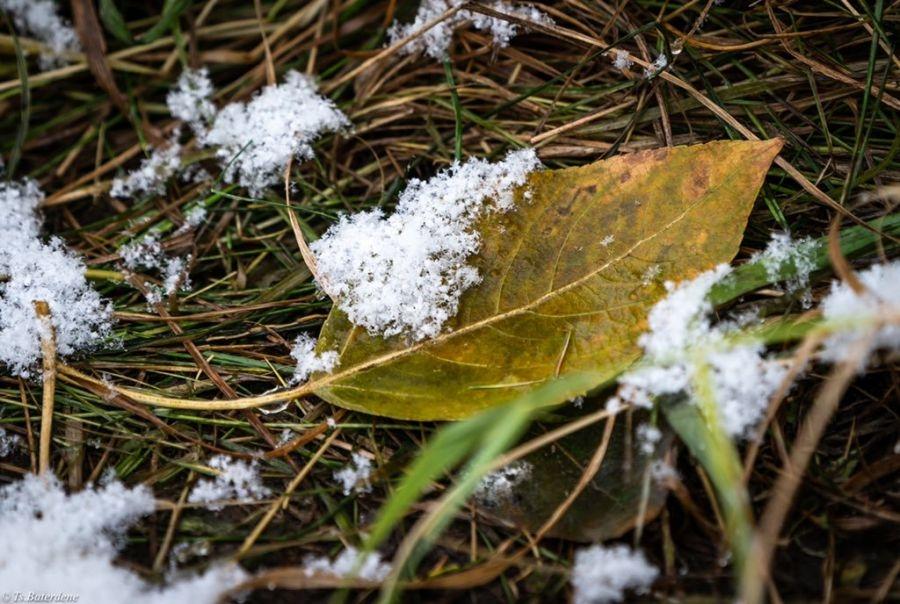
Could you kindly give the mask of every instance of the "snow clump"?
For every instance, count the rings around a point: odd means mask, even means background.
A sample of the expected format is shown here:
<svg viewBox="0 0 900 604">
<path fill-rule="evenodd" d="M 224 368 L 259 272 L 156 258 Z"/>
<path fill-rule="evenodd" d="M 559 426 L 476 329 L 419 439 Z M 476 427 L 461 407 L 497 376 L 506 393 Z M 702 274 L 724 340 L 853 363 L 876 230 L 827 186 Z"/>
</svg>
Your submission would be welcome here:
<svg viewBox="0 0 900 604">
<path fill-rule="evenodd" d="M 335 132 L 349 127 L 349 121 L 331 100 L 320 95 L 314 82 L 310 77 L 292 70 L 286 73 L 283 84 L 267 86 L 248 103 L 235 102 L 224 107 L 213 118 L 209 130 L 200 138 L 203 145 L 217 147 L 216 152 L 225 170 L 224 177 L 227 182 L 238 182 L 253 195 L 260 195 L 265 188 L 281 181 L 285 167 L 291 158 L 309 159 L 315 156 L 311 143 L 324 132 Z"/>
<path fill-rule="evenodd" d="M 351 458 L 351 462 L 339 470 L 334 473 L 334 479 L 341 485 L 344 495 L 348 495 L 353 492 L 359 493 L 363 493 L 371 491 L 371 486 L 370 479 L 372 472 L 372 463 L 370 459 L 358 452 L 354 452 Z"/>
<path fill-rule="evenodd" d="M 193 503 L 204 503 L 208 509 L 216 511 L 221 510 L 224 506 L 221 502 L 228 499 L 249 500 L 258 500 L 267 497 L 270 493 L 269 489 L 263 485 L 259 472 L 257 462 L 234 459 L 224 455 L 217 455 L 209 460 L 208 465 L 219 472 L 213 480 L 200 480 L 193 489 L 188 500 Z"/>
<path fill-rule="evenodd" d="M 110 196 L 117 198 L 131 198 L 141 195 L 154 194 L 159 195 L 165 193 L 165 183 L 180 169 L 182 146 L 172 139 L 165 147 L 151 149 L 149 157 L 143 159 L 139 167 L 124 177 L 118 177 L 113 180 L 110 190 Z"/>
<path fill-rule="evenodd" d="M 513 462 L 498 470 L 488 474 L 481 480 L 474 493 L 475 500 L 487 507 L 495 508 L 512 499 L 516 487 L 531 478 L 533 467 L 529 462 L 520 460 Z"/>
<path fill-rule="evenodd" d="M 803 292 L 802 302 L 805 309 L 812 305 L 812 296 L 808 289 L 811 272 L 816 269 L 816 256 L 821 244 L 811 238 L 804 238 L 796 241 L 787 233 L 773 233 L 770 241 L 765 250 L 757 253 L 751 258 L 751 262 L 758 262 L 765 268 L 768 279 L 774 282 L 784 279 L 783 275 L 787 274 L 786 286 L 789 293 Z"/>
<path fill-rule="evenodd" d="M 738 343 L 729 341 L 731 327 L 727 322 L 714 326 L 710 318 L 713 310 L 708 294 L 713 286 L 730 272 L 730 267 L 724 264 L 680 284 L 665 283 L 669 293 L 652 308 L 648 316 L 649 330 L 637 340 L 645 354 L 643 362 L 622 377 L 618 394 L 610 401 L 613 409 L 626 402 L 641 407 L 652 407 L 654 397 L 684 393 L 694 400 L 696 393 L 695 383 L 708 371 L 711 381 L 718 422 L 731 437 L 744 437 L 764 416 L 770 398 L 780 385 L 787 369 L 776 360 L 766 357 L 764 343 L 751 340 Z"/>
<path fill-rule="evenodd" d="M 40 236 L 41 221 L 37 208 L 45 197 L 35 181 L 27 180 L 0 183 L 0 273 L 5 279 L 0 282 L 0 363 L 6 366 L 14 376 L 31 377 L 36 363 L 40 358 L 43 327 L 33 308 L 35 300 L 49 303 L 52 323 L 56 336 L 57 353 L 63 357 L 95 348 L 112 334 L 112 309 L 87 282 L 84 276 L 85 267 L 81 260 L 66 248 L 61 240 L 54 238 L 45 243 Z"/>
<path fill-rule="evenodd" d="M 41 68 L 47 70 L 67 63 L 65 55 L 80 52 L 81 47 L 77 34 L 70 24 L 58 14 L 56 3 L 51 0 L 0 0 L 0 9 L 10 14 L 17 28 L 32 35 L 37 40 L 46 46 L 39 59 Z"/>
<path fill-rule="evenodd" d="M 326 557 L 307 557 L 304 561 L 304 572 L 307 576 L 322 575 L 327 575 L 337 578 L 358 578 L 366 581 L 377 582 L 383 581 L 389 574 L 391 570 L 391 564 L 382 561 L 380 554 L 376 552 L 365 554 L 353 547 L 349 547 L 344 550 L 332 561 Z"/>
<path fill-rule="evenodd" d="M 658 569 L 648 562 L 642 552 L 636 552 L 624 545 L 619 544 L 610 546 L 596 545 L 576 551 L 571 580 L 574 590 L 574 604 L 602 604 L 622 601 L 626 590 L 632 590 L 639 594 L 646 594 L 659 573 Z"/>
<path fill-rule="evenodd" d="M 822 358 L 827 361 L 840 362 L 864 340 L 871 338 L 868 348 L 870 353 L 878 349 L 900 351 L 900 260 L 885 264 L 877 264 L 857 274 L 865 290 L 859 294 L 845 282 L 833 282 L 828 296 L 822 301 L 821 306 L 825 320 L 833 325 L 835 332 L 823 343 Z M 863 365 L 868 361 L 865 354 Z"/>
<path fill-rule="evenodd" d="M 0 488 L 0 529 L 5 545 L 0 552 L 0 585 L 9 593 L 60 593 L 77 594 L 80 601 L 96 604 L 118 604 L 122 602 L 137 604 L 215 604 L 222 593 L 244 578 L 244 573 L 235 565 L 214 567 L 202 575 L 175 578 L 166 586 L 151 585 L 126 568 L 114 564 L 114 558 L 124 542 L 126 530 L 142 517 L 154 511 L 155 503 L 152 491 L 142 486 L 128 489 L 116 480 L 98 489 L 89 488 L 67 496 L 56 477 L 27 475 L 23 479 Z"/>
<path fill-rule="evenodd" d="M 339 355 L 337 351 L 325 351 L 321 353 L 315 353 L 317 340 L 306 334 L 302 334 L 296 338 L 290 354 L 297 362 L 291 383 L 304 383 L 311 374 L 318 372 L 331 372 L 339 363 Z"/>
<path fill-rule="evenodd" d="M 402 47 L 401 52 L 408 54 L 416 54 L 422 52 L 438 61 L 446 57 L 455 30 L 469 22 L 477 30 L 490 32 L 495 46 L 501 48 L 508 46 L 512 39 L 520 33 L 521 25 L 511 20 L 502 19 L 468 10 L 460 10 Z M 422 0 L 413 21 L 406 24 L 394 23 L 388 31 L 389 42 L 393 44 L 417 32 L 449 10 L 463 4 L 465 0 Z M 502 0 L 496 0 L 486 6 L 498 12 L 539 25 L 551 25 L 554 21 L 541 11 L 530 5 L 521 5 L 517 6 Z"/>
<path fill-rule="evenodd" d="M 504 160 L 493 164 L 481 159 L 471 159 L 464 163 L 457 163 L 426 181 L 412 179 L 401 195 L 395 212 L 387 217 L 381 209 L 343 216 L 317 241 L 310 246 L 317 259 L 321 287 L 330 295 L 353 323 L 367 329 L 370 334 L 388 337 L 403 334 L 416 341 L 434 337 L 440 333 L 446 321 L 456 315 L 461 294 L 481 280 L 477 270 L 466 261 L 480 249 L 480 236 L 473 227 L 480 217 L 491 212 L 506 212 L 514 207 L 513 189 L 524 184 L 529 173 L 541 166 L 534 149 L 510 152 Z"/>
</svg>

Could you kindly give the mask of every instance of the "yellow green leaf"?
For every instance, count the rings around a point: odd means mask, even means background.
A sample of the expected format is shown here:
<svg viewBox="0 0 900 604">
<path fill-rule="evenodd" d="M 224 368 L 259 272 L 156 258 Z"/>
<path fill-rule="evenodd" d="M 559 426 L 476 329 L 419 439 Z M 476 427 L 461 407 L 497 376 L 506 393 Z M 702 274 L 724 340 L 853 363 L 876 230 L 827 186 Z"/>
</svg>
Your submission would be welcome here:
<svg viewBox="0 0 900 604">
<path fill-rule="evenodd" d="M 779 141 L 723 141 L 623 155 L 581 167 L 535 172 L 515 194 L 517 209 L 488 216 L 476 226 L 482 236 L 482 249 L 472 260 L 483 280 L 463 295 L 457 316 L 433 339 L 413 343 L 401 336 L 384 339 L 351 324 L 337 306 L 332 310 L 319 336 L 319 350 L 340 350 L 340 364 L 334 373 L 316 381 L 315 393 L 335 405 L 390 417 L 424 420 L 460 419 L 509 401 L 561 375 L 584 371 L 598 372 L 598 384 L 616 376 L 639 356 L 638 337 L 645 328 L 648 309 L 665 294 L 664 282 L 687 279 L 735 256 L 751 209 L 766 172 L 783 144 Z"/>
</svg>

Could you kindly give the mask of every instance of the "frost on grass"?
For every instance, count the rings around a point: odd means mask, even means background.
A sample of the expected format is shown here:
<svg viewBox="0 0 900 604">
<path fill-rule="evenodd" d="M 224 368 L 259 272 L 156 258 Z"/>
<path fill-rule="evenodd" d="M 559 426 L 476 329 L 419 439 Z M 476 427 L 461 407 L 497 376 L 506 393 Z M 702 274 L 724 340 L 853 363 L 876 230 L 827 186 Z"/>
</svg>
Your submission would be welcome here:
<svg viewBox="0 0 900 604">
<path fill-rule="evenodd" d="M 357 578 L 367 581 L 378 582 L 382 581 L 387 577 L 391 570 L 390 564 L 382 561 L 380 554 L 376 552 L 365 554 L 353 547 L 349 547 L 344 550 L 332 561 L 326 557 L 307 557 L 304 561 L 304 573 L 308 576 L 325 575 L 337 578 Z"/>
<path fill-rule="evenodd" d="M 115 604 L 129 602 L 134 604 L 167 603 L 200 604 L 217 602 L 219 595 L 243 578 L 243 573 L 235 566 L 214 567 L 203 575 L 175 579 L 163 587 L 148 584 L 136 574 L 112 562 L 123 543 L 126 530 L 138 520 L 154 510 L 154 497 L 146 487 L 130 489 L 115 481 L 95 490 L 90 488 L 67 496 L 56 478 L 27 475 L 24 479 L 0 488 L 0 532 L 4 540 L 4 547 L 0 549 L 0 585 L 8 592 L 60 592 L 77 594 L 80 601 L 95 604 Z"/>
<path fill-rule="evenodd" d="M 166 183 L 179 169 L 181 161 L 181 146 L 173 139 L 164 147 L 151 149 L 149 157 L 143 159 L 138 169 L 129 173 L 124 177 L 115 178 L 112 182 L 110 195 L 117 198 L 129 198 L 141 195 L 154 194 L 158 195 L 164 193 Z"/>
<path fill-rule="evenodd" d="M 282 84 L 268 86 L 248 103 L 232 103 L 221 109 L 215 116 L 211 126 L 200 141 L 205 145 L 217 147 L 216 153 L 225 168 L 224 177 L 229 182 L 238 182 L 254 195 L 259 195 L 266 187 L 280 182 L 286 165 L 291 158 L 310 159 L 314 153 L 311 144 L 322 133 L 339 131 L 349 126 L 349 121 L 331 100 L 320 95 L 312 79 L 295 71 L 288 71 Z"/>
<path fill-rule="evenodd" d="M 408 54 L 424 53 L 433 58 L 440 60 L 446 56 L 455 30 L 467 23 L 471 23 L 474 28 L 488 32 L 492 35 L 494 45 L 500 48 L 508 46 L 510 42 L 521 30 L 521 25 L 513 21 L 494 17 L 468 10 L 459 10 L 450 17 L 442 21 L 402 47 L 401 52 Z M 394 23 L 388 31 L 389 40 L 392 44 L 421 30 L 448 10 L 463 4 L 465 0 L 422 0 L 413 21 L 406 24 Z M 508 2 L 500 0 L 485 4 L 493 10 L 538 25 L 549 25 L 554 22 L 547 15 L 530 5 L 514 5 Z"/>
<path fill-rule="evenodd" d="M 206 68 L 199 69 L 185 69 L 179 77 L 175 88 L 169 92 L 166 99 L 170 114 L 175 118 L 184 122 L 199 136 L 205 134 L 209 123 L 215 118 L 216 108 L 212 101 L 214 88 Z"/>
<path fill-rule="evenodd" d="M 214 479 L 205 479 L 197 482 L 189 497 L 189 501 L 193 503 L 204 503 L 209 510 L 221 510 L 224 506 L 222 502 L 229 499 L 248 500 L 257 500 L 267 497 L 270 493 L 269 489 L 263 485 L 259 474 L 257 462 L 240 460 L 223 455 L 219 455 L 209 459 L 208 466 L 219 472 Z"/>
<path fill-rule="evenodd" d="M 477 502 L 486 507 L 493 508 L 499 507 L 513 498 L 514 488 L 531 478 L 533 466 L 528 462 L 522 460 L 513 462 L 502 468 L 487 475 L 481 480 L 473 494 Z"/>
<path fill-rule="evenodd" d="M 641 552 L 636 552 L 624 545 L 615 545 L 607 547 L 599 544 L 576 551 L 571 581 L 574 589 L 574 604 L 600 604 L 622 601 L 626 590 L 632 590 L 639 594 L 646 593 L 658 575 L 658 569 L 649 563 Z"/>
<path fill-rule="evenodd" d="M 341 485 L 344 496 L 354 492 L 359 493 L 365 493 L 371 491 L 371 486 L 370 479 L 372 471 L 372 463 L 369 458 L 359 453 L 354 452 L 351 457 L 351 462 L 339 470 L 334 473 L 334 479 Z"/>
<path fill-rule="evenodd" d="M 480 249 L 480 237 L 473 227 L 478 218 L 490 212 L 506 212 L 514 207 L 513 188 L 525 184 L 527 175 L 541 165 L 533 149 L 510 152 L 503 161 L 493 164 L 481 159 L 472 159 L 462 164 L 456 163 L 427 181 L 412 179 L 401 195 L 395 212 L 387 217 L 380 209 L 344 216 L 311 246 L 318 263 L 321 287 L 328 292 L 352 322 L 365 328 L 372 334 L 388 337 L 403 334 L 415 341 L 433 337 L 440 333 L 445 322 L 456 314 L 461 294 L 481 280 L 476 268 L 467 264 L 468 258 Z"/>
<path fill-rule="evenodd" d="M 0 360 L 15 376 L 30 377 L 41 354 L 40 346 L 42 327 L 33 307 L 34 301 L 43 300 L 49 304 L 54 328 L 56 333 L 57 353 L 63 357 L 96 348 L 104 340 L 111 336 L 112 316 L 111 308 L 85 280 L 83 263 L 56 238 L 44 243 L 40 236 L 41 221 L 36 211 L 44 195 L 32 180 L 0 184 L 0 276 L 5 277 L 0 283 Z"/>
<path fill-rule="evenodd" d="M 48 69 L 67 63 L 64 55 L 79 52 L 81 48 L 76 32 L 67 21 L 58 14 L 56 3 L 51 0 L 0 0 L 0 9 L 9 13 L 20 32 L 28 33 L 46 46 L 46 51 L 40 55 L 40 64 L 43 69 Z"/>
<path fill-rule="evenodd" d="M 792 293 L 803 292 L 802 303 L 805 308 L 810 307 L 812 302 L 811 294 L 808 290 L 810 274 L 816 267 L 816 258 L 820 245 L 817 241 L 810 238 L 795 240 L 787 233 L 774 233 L 765 250 L 754 255 L 750 261 L 760 263 L 765 269 L 768 279 L 773 282 L 786 280 L 787 292 Z"/>
<path fill-rule="evenodd" d="M 858 293 L 845 282 L 833 282 L 829 295 L 820 303 L 825 320 L 836 330 L 825 342 L 822 352 L 823 359 L 833 362 L 841 362 L 864 341 L 869 340 L 869 352 L 879 349 L 900 350 L 900 260 L 885 264 L 877 264 L 857 274 L 864 288 L 863 293 Z M 863 359 L 863 365 L 867 362 L 868 353 Z"/>
<path fill-rule="evenodd" d="M 318 372 L 331 372 L 339 363 L 339 355 L 337 351 L 327 351 L 320 353 L 315 352 L 317 340 L 306 334 L 302 334 L 296 338 L 290 354 L 296 362 L 292 383 L 304 383 L 311 374 Z"/>
<path fill-rule="evenodd" d="M 718 422 L 731 437 L 745 436 L 764 416 L 769 399 L 781 383 L 786 371 L 782 364 L 766 356 L 764 344 L 747 337 L 735 342 L 731 324 L 712 325 L 711 317 L 713 309 L 708 297 L 711 287 L 730 272 L 730 266 L 721 265 L 679 285 L 667 283 L 668 295 L 653 307 L 648 316 L 649 330 L 638 339 L 646 355 L 640 365 L 620 378 L 619 394 L 611 401 L 613 409 L 625 402 L 642 407 L 650 407 L 656 397 L 684 393 L 695 403 L 698 380 L 709 380 Z"/>
</svg>

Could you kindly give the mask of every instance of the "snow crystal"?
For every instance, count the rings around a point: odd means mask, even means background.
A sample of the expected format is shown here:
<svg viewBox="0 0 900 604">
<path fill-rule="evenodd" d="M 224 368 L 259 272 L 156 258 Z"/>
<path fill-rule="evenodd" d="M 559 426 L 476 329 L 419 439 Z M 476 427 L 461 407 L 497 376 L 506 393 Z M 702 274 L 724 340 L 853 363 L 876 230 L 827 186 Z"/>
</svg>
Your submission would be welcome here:
<svg viewBox="0 0 900 604">
<path fill-rule="evenodd" d="M 154 510 L 154 497 L 147 487 L 128 489 L 116 481 L 96 490 L 89 488 L 68 497 L 56 478 L 27 475 L 24 479 L 0 488 L 0 532 L 4 537 L 4 546 L 0 551 L 0 583 L 7 592 L 46 593 L 59 592 L 77 594 L 80 601 L 101 604 L 128 602 L 139 604 L 166 602 L 181 604 L 215 603 L 222 592 L 235 585 L 244 577 L 237 566 L 216 567 L 201 576 L 185 577 L 163 588 L 147 584 L 138 575 L 112 563 L 130 525 Z"/>
<path fill-rule="evenodd" d="M 613 404 L 621 405 L 624 401 L 640 407 L 652 407 L 654 397 L 683 393 L 694 397 L 694 384 L 704 369 L 709 369 L 718 422 L 731 437 L 745 436 L 764 416 L 769 400 L 785 376 L 786 368 L 775 360 L 766 357 L 763 344 L 752 340 L 735 343 L 729 341 L 730 324 L 712 325 L 710 317 L 713 310 L 707 296 L 713 285 L 730 272 L 730 266 L 721 265 L 691 280 L 678 284 L 666 283 L 669 294 L 652 308 L 648 316 L 649 330 L 637 340 L 645 353 L 644 361 L 619 379 L 620 387 Z"/>
<path fill-rule="evenodd" d="M 822 359 L 832 362 L 839 362 L 845 359 L 847 354 L 857 346 L 859 341 L 869 337 L 874 326 L 878 324 L 869 350 L 883 349 L 900 350 L 900 260 L 885 264 L 877 264 L 857 274 L 865 289 L 864 293 L 857 293 L 845 282 L 832 282 L 830 294 L 822 301 L 821 307 L 825 320 L 836 330 L 825 342 L 822 352 Z M 863 358 L 863 365 L 869 359 Z"/>
<path fill-rule="evenodd" d="M 601 239 L 600 244 L 601 246 L 606 247 L 607 247 L 613 243 L 615 239 L 614 235 L 610 234 L 608 234 Z"/>
<path fill-rule="evenodd" d="M 344 495 L 348 495 L 352 492 L 361 493 L 365 493 L 371 491 L 370 477 L 372 472 L 372 463 L 369 458 L 359 453 L 355 452 L 351 455 L 351 462 L 339 470 L 334 473 L 334 478 L 342 487 Z"/>
<path fill-rule="evenodd" d="M 127 174 L 124 178 L 120 177 L 113 180 L 110 190 L 110 196 L 117 198 L 128 198 L 144 194 L 161 194 L 165 192 L 165 182 L 178 171 L 181 161 L 181 146 L 173 139 L 164 148 L 152 149 L 149 157 L 143 159 L 138 169 Z"/>
<path fill-rule="evenodd" d="M 40 64 L 43 69 L 49 69 L 65 63 L 67 59 L 63 55 L 79 52 L 81 48 L 76 32 L 67 21 L 58 14 L 56 4 L 51 0 L 0 0 L 0 8 L 11 15 L 16 27 L 31 34 L 36 39 L 46 45 L 47 49 L 40 57 Z"/>
<path fill-rule="evenodd" d="M 473 495 L 480 504 L 486 507 L 497 507 L 511 500 L 515 488 L 532 476 L 533 467 L 529 462 L 520 460 L 511 463 L 506 466 L 483 477 Z"/>
<path fill-rule="evenodd" d="M 613 62 L 613 66 L 619 71 L 623 71 L 632 67 L 634 63 L 629 52 L 621 49 L 614 49 L 610 51 L 610 54 Z"/>
<path fill-rule="evenodd" d="M 295 71 L 288 71 L 284 83 L 267 87 L 248 103 L 232 103 L 221 109 L 215 117 L 211 127 L 200 140 L 205 146 L 217 146 L 217 154 L 225 168 L 224 179 L 229 182 L 237 181 L 254 195 L 259 195 L 266 187 L 280 182 L 285 167 L 291 158 L 309 159 L 313 156 L 312 141 L 322 133 L 338 131 L 349 126 L 349 121 L 331 100 L 320 96 L 312 79 Z"/>
<path fill-rule="evenodd" d="M 311 374 L 318 372 L 331 372 L 339 363 L 339 355 L 337 351 L 325 351 L 321 353 L 315 353 L 317 340 L 306 334 L 301 334 L 296 339 L 290 354 L 297 362 L 292 380 L 293 383 L 301 383 L 306 381 Z"/>
<path fill-rule="evenodd" d="M 185 69 L 180 75 L 175 88 L 168 93 L 166 101 L 171 115 L 175 118 L 184 122 L 199 136 L 203 136 L 206 132 L 209 123 L 215 118 L 216 108 L 212 101 L 214 90 L 207 68 L 195 69 Z"/>
<path fill-rule="evenodd" d="M 658 575 L 658 569 L 649 563 L 641 552 L 635 552 L 626 546 L 621 544 L 610 546 L 596 545 L 576 551 L 571 581 L 574 589 L 574 604 L 599 604 L 622 601 L 625 590 L 633 590 L 639 594 L 646 593 Z"/>
<path fill-rule="evenodd" d="M 66 249 L 61 239 L 52 239 L 45 244 L 39 237 L 41 222 L 36 211 L 44 195 L 33 181 L 26 180 L 20 182 L 0 183 L 0 274 L 7 278 L 0 282 L 0 360 L 15 375 L 29 377 L 34 364 L 40 357 L 41 325 L 33 306 L 34 301 L 43 300 L 49 304 L 56 337 L 58 355 L 65 356 L 91 349 L 111 335 L 112 311 L 85 279 L 83 262 Z"/>
<path fill-rule="evenodd" d="M 387 218 L 380 209 L 344 216 L 310 247 L 316 256 L 320 275 L 320 285 L 336 302 L 354 324 L 365 327 L 370 333 L 388 337 L 405 333 L 415 341 L 438 335 L 445 322 L 456 314 L 461 294 L 481 280 L 477 270 L 465 261 L 480 248 L 480 237 L 473 227 L 479 217 L 490 212 L 503 212 L 514 208 L 513 188 L 524 184 L 529 173 L 541 165 L 533 149 L 510 152 L 503 161 L 493 164 L 479 158 L 455 164 L 426 181 L 412 179 L 401 195 L 395 212 Z"/>
<path fill-rule="evenodd" d="M 340 553 L 334 561 L 330 561 L 327 557 L 307 557 L 304 561 L 304 572 L 307 576 L 322 575 L 328 575 L 338 578 L 348 578 L 352 577 L 368 581 L 378 582 L 382 581 L 387 577 L 391 570 L 390 564 L 382 561 L 381 556 L 376 552 L 365 554 L 353 547 L 349 547 Z"/>
<path fill-rule="evenodd" d="M 491 32 L 495 46 L 504 49 L 519 32 L 520 25 L 514 22 L 467 10 L 459 10 L 404 46 L 400 51 L 409 54 L 425 52 L 428 56 L 440 60 L 446 56 L 451 43 L 454 30 L 466 23 L 470 23 L 478 30 Z M 392 44 L 417 32 L 449 10 L 463 4 L 466 0 L 422 0 L 413 21 L 405 25 L 395 22 L 388 31 L 389 40 Z M 554 22 L 547 15 L 530 5 L 515 6 L 503 0 L 496 0 L 485 5 L 498 12 L 540 25 L 550 25 Z"/>
<path fill-rule="evenodd" d="M 249 462 L 229 457 L 225 455 L 216 455 L 209 460 L 208 465 L 218 472 L 214 480 L 200 480 L 194 487 L 189 497 L 189 501 L 193 503 L 204 503 L 209 510 L 221 510 L 224 506 L 221 502 L 228 499 L 249 500 L 257 500 L 267 497 L 271 492 L 263 485 L 258 472 L 258 466 L 256 461 Z"/>
<path fill-rule="evenodd" d="M 664 460 L 654 460 L 650 466 L 650 475 L 656 483 L 664 485 L 670 481 L 679 479 L 679 474 L 675 468 Z"/>
</svg>

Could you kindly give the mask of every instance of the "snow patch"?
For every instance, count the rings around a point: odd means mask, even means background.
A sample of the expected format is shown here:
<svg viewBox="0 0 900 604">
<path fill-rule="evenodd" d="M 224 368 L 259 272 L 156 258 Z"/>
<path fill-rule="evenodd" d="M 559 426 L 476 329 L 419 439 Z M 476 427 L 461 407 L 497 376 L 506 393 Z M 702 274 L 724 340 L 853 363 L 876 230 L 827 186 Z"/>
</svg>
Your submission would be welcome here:
<svg viewBox="0 0 900 604">
<path fill-rule="evenodd" d="M 44 244 L 40 237 L 41 220 L 36 211 L 44 196 L 35 181 L 0 182 L 0 274 L 7 278 L 0 283 L 0 360 L 15 376 L 32 377 L 34 366 L 42 354 L 40 347 L 42 327 L 33 307 L 34 301 L 43 300 L 49 304 L 56 337 L 57 353 L 63 357 L 95 348 L 112 335 L 112 309 L 87 282 L 84 276 L 85 267 L 79 258 L 66 249 L 62 241 L 55 238 Z"/>
<path fill-rule="evenodd" d="M 310 246 L 317 259 L 321 286 L 354 323 L 367 329 L 370 334 L 388 337 L 403 334 L 416 341 L 434 337 L 440 333 L 446 321 L 456 315 L 461 294 L 481 280 L 476 268 L 467 264 L 467 259 L 480 249 L 480 237 L 473 227 L 479 217 L 492 212 L 506 212 L 514 207 L 513 188 L 525 184 L 528 173 L 541 166 L 533 149 L 510 152 L 503 161 L 493 164 L 479 158 L 455 164 L 426 181 L 412 179 L 401 195 L 395 212 L 388 217 L 379 209 L 343 216 L 317 241 Z"/>
</svg>

